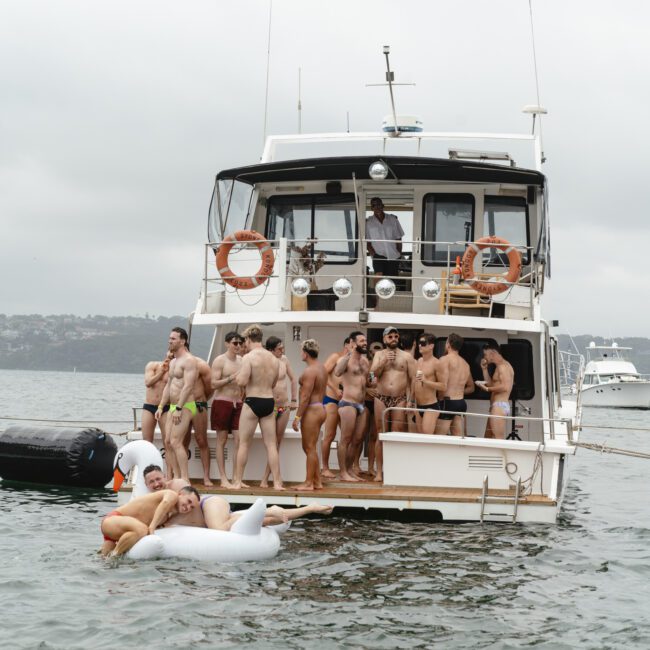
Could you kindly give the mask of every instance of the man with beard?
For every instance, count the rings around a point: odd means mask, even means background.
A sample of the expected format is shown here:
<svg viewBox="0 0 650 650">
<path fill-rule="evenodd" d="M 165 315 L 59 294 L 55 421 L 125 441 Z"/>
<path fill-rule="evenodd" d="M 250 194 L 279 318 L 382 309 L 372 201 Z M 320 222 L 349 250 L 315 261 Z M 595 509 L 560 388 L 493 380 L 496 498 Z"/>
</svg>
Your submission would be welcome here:
<svg viewBox="0 0 650 650">
<path fill-rule="evenodd" d="M 168 377 L 169 365 L 173 357 L 172 353 L 168 351 L 166 357 L 162 362 L 154 361 L 149 362 L 145 368 L 145 376 L 144 381 L 146 389 L 145 402 L 143 405 L 141 420 L 142 437 L 149 442 L 153 442 L 156 423 L 155 413 L 160 402 Z M 164 443 L 165 438 L 164 427 L 164 417 L 159 422 Z"/>
<path fill-rule="evenodd" d="M 353 471 L 354 455 L 355 446 L 363 436 L 368 415 L 364 405 L 366 388 L 368 383 L 369 363 L 367 356 L 367 342 L 366 337 L 361 331 L 356 331 L 350 334 L 350 350 L 338 361 L 334 370 L 334 375 L 341 378 L 343 389 L 342 396 L 339 402 L 339 415 L 341 423 L 341 435 L 337 450 L 340 472 L 339 480 L 348 481 L 362 481 L 361 477 Z"/>
<path fill-rule="evenodd" d="M 171 450 L 168 461 L 171 466 L 174 478 L 181 478 L 189 481 L 187 452 L 183 442 L 192 420 L 197 411 L 194 393 L 194 389 L 198 374 L 196 358 L 191 354 L 187 348 L 188 335 L 183 328 L 177 327 L 172 329 L 169 339 L 169 351 L 174 354 L 174 359 L 170 365 L 168 384 L 165 388 L 155 416 L 158 421 L 162 417 L 164 406 L 169 402 L 170 406 L 167 424 L 169 432 L 169 443 Z"/>
<path fill-rule="evenodd" d="M 409 390 L 415 378 L 415 360 L 409 353 L 399 349 L 399 333 L 396 327 L 390 326 L 383 330 L 383 341 L 386 349 L 380 351 L 375 355 L 371 369 L 377 380 L 377 394 L 375 398 L 375 418 L 378 434 L 384 431 L 383 415 L 387 408 L 398 407 L 402 408 L 406 406 Z M 393 431 L 407 431 L 405 411 L 390 411 L 388 430 Z M 383 481 L 383 444 L 378 440 L 376 450 L 377 473 L 374 481 Z"/>
</svg>

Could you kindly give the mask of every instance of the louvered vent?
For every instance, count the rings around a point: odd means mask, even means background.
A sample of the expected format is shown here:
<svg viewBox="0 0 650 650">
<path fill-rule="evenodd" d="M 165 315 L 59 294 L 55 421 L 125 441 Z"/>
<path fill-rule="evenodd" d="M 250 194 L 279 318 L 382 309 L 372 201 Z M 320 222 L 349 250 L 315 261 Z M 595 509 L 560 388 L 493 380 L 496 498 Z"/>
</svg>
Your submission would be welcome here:
<svg viewBox="0 0 650 650">
<path fill-rule="evenodd" d="M 468 459 L 468 469 L 473 470 L 502 470 L 504 466 L 503 463 L 503 457 L 499 456 L 472 456 L 470 455 Z"/>
</svg>

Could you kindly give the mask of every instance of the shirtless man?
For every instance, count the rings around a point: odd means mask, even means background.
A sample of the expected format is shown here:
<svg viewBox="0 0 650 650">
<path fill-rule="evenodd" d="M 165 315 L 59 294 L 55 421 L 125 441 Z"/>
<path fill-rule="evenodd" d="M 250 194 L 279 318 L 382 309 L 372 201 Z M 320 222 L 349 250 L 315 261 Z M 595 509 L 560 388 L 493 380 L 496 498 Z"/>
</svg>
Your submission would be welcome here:
<svg viewBox="0 0 650 650">
<path fill-rule="evenodd" d="M 121 556 L 133 547 L 137 541 L 148 534 L 153 534 L 158 527 L 163 524 L 173 515 L 179 513 L 184 514 L 189 512 L 199 505 L 200 499 L 198 492 L 193 487 L 187 486 L 176 491 L 164 489 L 133 499 L 126 504 L 107 514 L 102 520 L 100 528 L 105 540 L 99 552 L 103 555 Z"/>
<path fill-rule="evenodd" d="M 433 434 L 439 414 L 437 391 L 444 390 L 445 385 L 438 380 L 438 369 L 440 362 L 433 354 L 435 341 L 435 335 L 425 332 L 420 335 L 417 342 L 421 356 L 416 362 L 416 372 L 413 384 L 413 393 L 417 410 L 417 428 L 420 433 Z"/>
<path fill-rule="evenodd" d="M 356 331 L 350 334 L 350 343 L 348 351 L 337 363 L 334 370 L 334 375 L 341 378 L 343 389 L 342 396 L 339 402 L 339 415 L 341 423 L 341 434 L 337 450 L 340 474 L 339 478 L 343 481 L 361 481 L 362 479 L 352 468 L 354 461 L 354 452 L 356 445 L 365 432 L 366 419 L 368 415 L 364 404 L 370 366 L 367 356 L 367 342 L 366 337 L 361 331 Z"/>
<path fill-rule="evenodd" d="M 225 335 L 226 352 L 216 357 L 212 365 L 212 388 L 216 391 L 211 409 L 211 426 L 217 433 L 216 457 L 219 473 L 221 487 L 232 488 L 231 484 L 227 477 L 225 465 L 225 447 L 227 442 L 228 434 L 232 432 L 235 444 L 235 457 L 238 449 L 238 437 L 239 421 L 243 403 L 242 389 L 234 380 L 242 365 L 242 358 L 239 354 L 242 349 L 244 340 L 239 333 L 232 331 Z"/>
<path fill-rule="evenodd" d="M 326 415 L 324 430 L 324 434 L 321 447 L 322 465 L 322 477 L 327 478 L 334 478 L 335 474 L 329 469 L 329 461 L 331 446 L 336 436 L 339 421 L 338 402 L 340 401 L 342 393 L 339 378 L 333 375 L 336 364 L 343 355 L 347 353 L 350 338 L 346 337 L 343 343 L 343 350 L 340 352 L 335 352 L 330 355 L 324 363 L 324 367 L 328 375 L 328 379 L 326 393 L 323 402 L 325 407 Z"/>
<path fill-rule="evenodd" d="M 196 413 L 193 417 L 191 423 L 200 455 L 203 471 L 203 485 L 207 487 L 214 486 L 210 479 L 210 452 L 207 433 L 208 427 L 208 402 L 211 398 L 213 393 L 212 384 L 212 372 L 210 366 L 202 359 L 195 357 L 197 364 L 197 377 L 194 388 L 194 395 L 196 403 Z"/>
<path fill-rule="evenodd" d="M 318 440 L 321 428 L 326 418 L 325 408 L 323 404 L 328 378 L 328 374 L 323 365 L 318 361 L 319 345 L 313 338 L 303 341 L 301 348 L 301 359 L 307 366 L 300 379 L 300 400 L 298 409 L 293 421 L 292 426 L 295 431 L 301 430 L 303 452 L 306 454 L 306 478 L 303 484 L 298 485 L 295 489 L 303 491 L 322 489 L 322 483 L 317 450 Z"/>
<path fill-rule="evenodd" d="M 145 402 L 142 408 L 141 425 L 142 437 L 149 442 L 153 442 L 156 423 L 155 413 L 162 397 L 163 392 L 168 379 L 169 364 L 173 356 L 169 351 L 162 362 L 152 361 L 146 365 L 144 381 L 146 389 Z M 163 444 L 165 439 L 164 424 L 164 418 L 161 418 L 160 423 L 161 432 L 163 439 Z"/>
<path fill-rule="evenodd" d="M 274 407 L 277 448 L 279 449 L 287 427 L 291 411 L 297 409 L 297 403 L 298 381 L 285 354 L 285 348 L 282 340 L 272 335 L 266 340 L 265 348 L 273 354 L 279 360 L 279 370 L 278 379 L 273 391 L 275 403 Z M 268 479 L 271 472 L 269 464 L 267 462 L 259 487 L 268 487 Z M 287 378 L 290 383 L 291 397 L 290 401 L 287 389 Z"/>
<path fill-rule="evenodd" d="M 445 354 L 438 362 L 438 378 L 442 385 L 438 393 L 439 400 L 438 405 L 440 412 L 434 433 L 443 435 L 450 433 L 459 436 L 463 434 L 462 416 L 444 411 L 451 411 L 464 413 L 468 410 L 464 396 L 473 393 L 475 389 L 469 365 L 459 354 L 464 342 L 463 337 L 451 332 L 445 343 Z"/>
<path fill-rule="evenodd" d="M 514 371 L 510 363 L 505 360 L 501 354 L 500 347 L 494 343 L 489 343 L 484 346 L 481 364 L 484 380 L 475 382 L 479 388 L 490 393 L 490 414 L 497 417 L 489 417 L 486 426 L 485 438 L 492 438 L 505 439 L 507 420 L 497 416 L 510 416 L 511 412 L 509 399 L 514 383 Z M 496 364 L 496 370 L 491 378 L 488 371 L 488 364 Z"/>
<path fill-rule="evenodd" d="M 183 440 L 197 411 L 194 394 L 194 389 L 198 374 L 196 358 L 190 354 L 187 348 L 187 333 L 183 328 L 177 327 L 171 331 L 169 339 L 169 351 L 174 354 L 174 358 L 170 364 L 168 383 L 164 390 L 155 418 L 160 421 L 165 404 L 170 403 L 168 424 L 170 452 L 168 462 L 172 469 L 172 477 L 177 478 L 182 478 L 189 481 L 187 452 Z"/>
<path fill-rule="evenodd" d="M 383 335 L 383 341 L 386 349 L 377 352 L 373 360 L 371 372 L 375 373 L 377 394 L 375 398 L 375 420 L 378 433 L 384 431 L 384 413 L 387 408 L 396 407 L 405 407 L 407 402 L 407 394 L 415 378 L 415 360 L 409 353 L 399 349 L 399 332 L 394 326 L 384 328 Z M 403 411 L 390 412 L 389 425 L 389 431 L 406 430 L 406 418 Z M 383 447 L 379 438 L 376 447 L 376 453 L 377 473 L 374 481 L 383 482 Z"/>
<path fill-rule="evenodd" d="M 245 390 L 246 396 L 240 419 L 239 435 L 240 439 L 232 486 L 233 490 L 247 487 L 242 481 L 251 443 L 258 421 L 261 429 L 263 441 L 267 451 L 267 456 L 273 477 L 274 489 L 284 490 L 280 474 L 279 457 L 276 440 L 273 389 L 276 385 L 279 373 L 279 361 L 272 353 L 262 347 L 263 333 L 259 325 L 251 325 L 243 333 L 248 351 L 243 359 L 241 368 L 235 379 L 238 385 Z"/>
</svg>

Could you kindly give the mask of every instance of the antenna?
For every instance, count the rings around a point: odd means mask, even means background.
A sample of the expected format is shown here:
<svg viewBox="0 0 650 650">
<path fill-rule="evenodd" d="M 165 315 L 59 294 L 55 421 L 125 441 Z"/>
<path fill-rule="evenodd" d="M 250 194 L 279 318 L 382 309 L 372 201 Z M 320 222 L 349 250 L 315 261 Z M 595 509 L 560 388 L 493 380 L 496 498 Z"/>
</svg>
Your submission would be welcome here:
<svg viewBox="0 0 650 650">
<path fill-rule="evenodd" d="M 540 141 L 540 160 L 543 164 L 546 160 L 543 148 L 543 139 L 541 115 L 547 113 L 547 111 L 541 107 L 538 75 L 536 53 L 534 27 L 533 17 L 532 0 L 529 0 L 529 7 L 531 31 L 531 36 L 534 70 L 536 90 L 537 106 L 535 107 L 525 107 L 524 112 L 532 113 L 533 117 L 533 123 L 532 127 L 534 136 L 536 114 L 540 115 L 539 125 Z M 526 109 L 536 108 L 538 110 L 526 110 Z"/>
<path fill-rule="evenodd" d="M 390 63 L 389 59 L 390 49 L 390 45 L 384 45 L 382 50 L 386 60 L 386 83 L 374 84 L 366 84 L 366 87 L 373 86 L 388 86 L 389 88 L 394 130 L 392 134 L 395 137 L 400 135 L 398 128 L 397 118 L 394 99 L 393 86 L 401 85 L 404 86 L 408 85 L 415 86 L 415 83 L 394 83 L 394 73 L 390 68 Z"/>
<path fill-rule="evenodd" d="M 273 0 L 270 0 L 269 9 L 268 31 L 267 54 L 266 88 L 265 93 L 264 118 L 263 131 L 263 147 L 266 142 L 268 108 L 269 84 L 270 59 L 271 45 L 271 35 L 272 13 Z"/>
<path fill-rule="evenodd" d="M 301 134 L 301 113 L 302 109 L 301 100 L 301 69 L 299 66 L 298 71 L 298 133 Z"/>
</svg>

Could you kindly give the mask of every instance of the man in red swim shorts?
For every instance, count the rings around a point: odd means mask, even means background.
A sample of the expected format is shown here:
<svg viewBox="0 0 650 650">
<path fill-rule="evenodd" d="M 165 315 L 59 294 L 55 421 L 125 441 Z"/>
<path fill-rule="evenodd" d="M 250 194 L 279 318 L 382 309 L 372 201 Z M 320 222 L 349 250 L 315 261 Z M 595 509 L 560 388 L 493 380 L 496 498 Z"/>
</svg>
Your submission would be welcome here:
<svg viewBox="0 0 650 650">
<path fill-rule="evenodd" d="M 211 407 L 211 428 L 217 432 L 216 459 L 218 467 L 221 487 L 231 488 L 231 484 L 227 477 L 225 465 L 225 447 L 229 433 L 232 432 L 235 445 L 235 458 L 237 453 L 239 421 L 242 408 L 243 389 L 236 383 L 235 378 L 242 365 L 242 358 L 239 354 L 243 343 L 243 338 L 239 333 L 232 331 L 225 335 L 226 352 L 220 355 L 212 363 L 212 388 L 216 391 Z"/>
</svg>

